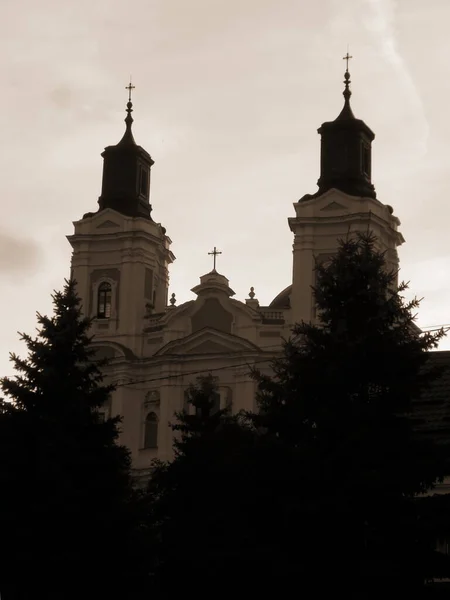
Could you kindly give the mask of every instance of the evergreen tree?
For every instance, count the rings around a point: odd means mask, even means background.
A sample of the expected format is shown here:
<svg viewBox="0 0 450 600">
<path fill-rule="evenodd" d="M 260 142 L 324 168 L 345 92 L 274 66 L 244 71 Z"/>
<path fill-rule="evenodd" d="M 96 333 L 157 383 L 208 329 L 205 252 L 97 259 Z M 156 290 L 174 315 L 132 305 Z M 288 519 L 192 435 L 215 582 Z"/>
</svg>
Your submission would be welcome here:
<svg viewBox="0 0 450 600">
<path fill-rule="evenodd" d="M 119 595 L 120 585 L 143 584 L 147 568 L 138 558 L 138 551 L 146 547 L 145 501 L 132 489 L 129 451 L 118 443 L 120 417 L 101 419 L 98 410 L 108 402 L 113 386 L 102 384 L 101 361 L 96 361 L 89 334 L 90 320 L 82 317 L 74 281 L 68 281 L 63 291 L 53 294 L 54 312 L 52 317 L 38 315 L 39 330 L 36 338 L 23 334 L 22 338 L 29 351 L 25 360 L 12 353 L 11 358 L 17 374 L 13 378 L 3 377 L 0 384 L 8 399 L 0 402 L 0 525 L 3 555 L 0 565 L 0 592 L 5 600 L 36 597 L 57 598 L 75 598 L 90 591 L 105 594 L 111 599 Z"/>
<path fill-rule="evenodd" d="M 258 475 L 252 468 L 257 440 L 253 426 L 244 422 L 241 415 L 231 415 L 228 409 L 219 409 L 217 405 L 217 380 L 210 375 L 198 379 L 188 390 L 188 409 L 176 414 L 176 421 L 173 425 L 175 459 L 170 462 L 155 462 L 149 489 L 153 510 L 153 520 L 158 530 L 160 564 L 156 572 L 159 589 L 165 590 L 169 580 L 172 592 L 190 589 L 202 594 L 218 586 L 221 591 L 241 588 L 243 582 L 254 579 L 255 568 L 260 571 L 260 557 L 265 552 L 264 535 L 258 515 L 255 486 Z M 260 540 L 255 537 L 257 530 L 261 532 Z"/>
<path fill-rule="evenodd" d="M 329 263 L 316 265 L 317 282 L 314 291 L 318 320 L 317 324 L 302 322 L 294 328 L 292 338 L 285 343 L 283 356 L 273 363 L 274 376 L 265 376 L 257 371 L 259 414 L 250 416 L 253 422 L 276 446 L 283 445 L 287 459 L 281 462 L 280 493 L 287 498 L 286 529 L 279 534 L 287 540 L 294 536 L 297 540 L 295 559 L 299 565 L 298 577 L 315 578 L 317 585 L 329 584 L 336 590 L 364 595 L 379 584 L 383 590 L 396 586 L 417 588 L 426 576 L 423 570 L 425 549 L 421 543 L 413 497 L 426 490 L 443 474 L 435 448 L 415 437 L 409 417 L 413 401 L 438 373 L 427 367 L 428 350 L 436 347 L 444 332 L 420 333 L 414 322 L 418 299 L 406 302 L 402 296 L 407 284 L 396 285 L 397 274 L 388 270 L 384 254 L 376 250 L 376 238 L 371 234 L 361 234 L 341 242 L 337 253 Z M 297 495 L 290 493 L 296 487 Z"/>
</svg>

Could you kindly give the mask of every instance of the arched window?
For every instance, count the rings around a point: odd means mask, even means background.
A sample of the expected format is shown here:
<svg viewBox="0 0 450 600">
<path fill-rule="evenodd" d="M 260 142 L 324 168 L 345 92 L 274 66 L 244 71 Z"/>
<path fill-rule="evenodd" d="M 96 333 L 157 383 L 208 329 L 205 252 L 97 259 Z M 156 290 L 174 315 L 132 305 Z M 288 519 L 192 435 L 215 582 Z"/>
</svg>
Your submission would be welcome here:
<svg viewBox="0 0 450 600">
<path fill-rule="evenodd" d="M 150 412 L 147 416 L 145 420 L 144 435 L 144 448 L 157 448 L 158 426 L 158 419 L 156 413 Z"/>
<path fill-rule="evenodd" d="M 213 414 L 220 411 L 221 409 L 221 399 L 220 392 L 214 392 L 211 399 L 212 403 L 211 412 Z"/>
<path fill-rule="evenodd" d="M 98 288 L 97 307 L 97 318 L 110 318 L 111 314 L 111 305 L 112 291 L 111 284 L 107 282 L 102 282 Z"/>
<path fill-rule="evenodd" d="M 97 419 L 98 423 L 104 423 L 110 418 L 111 414 L 112 399 L 110 395 L 106 401 L 99 407 L 96 409 L 97 415 Z"/>
</svg>

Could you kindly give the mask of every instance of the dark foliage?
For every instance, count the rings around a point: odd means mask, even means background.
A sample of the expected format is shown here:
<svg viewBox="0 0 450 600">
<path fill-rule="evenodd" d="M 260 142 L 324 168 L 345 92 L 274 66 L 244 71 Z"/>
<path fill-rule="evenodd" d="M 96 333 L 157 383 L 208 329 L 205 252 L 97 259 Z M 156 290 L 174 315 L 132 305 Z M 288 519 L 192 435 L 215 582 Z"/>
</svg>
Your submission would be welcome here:
<svg viewBox="0 0 450 600">
<path fill-rule="evenodd" d="M 314 290 L 317 306 L 318 324 L 302 323 L 295 327 L 292 338 L 285 344 L 283 356 L 273 364 L 275 377 L 255 372 L 259 393 L 260 414 L 250 416 L 255 426 L 263 430 L 277 447 L 281 444 L 290 459 L 281 463 L 283 488 L 298 489 L 288 508 L 286 538 L 293 534 L 296 539 L 296 558 L 304 575 L 315 574 L 319 586 L 325 584 L 355 594 L 395 587 L 417 589 L 429 574 L 425 557 L 429 550 L 421 537 L 413 496 L 429 488 L 443 474 L 435 447 L 416 438 L 409 419 L 412 399 L 417 398 L 437 373 L 426 368 L 427 351 L 436 346 L 444 332 L 420 334 L 414 323 L 414 310 L 419 306 L 416 299 L 406 303 L 401 294 L 408 287 L 403 283 L 396 289 L 396 274 L 387 271 L 384 255 L 376 250 L 376 239 L 366 234 L 341 242 L 338 252 L 328 265 L 316 265 L 317 283 Z M 329 575 L 327 582 L 320 574 Z"/>
<path fill-rule="evenodd" d="M 175 433 L 175 461 L 168 463 L 156 463 L 149 489 L 154 511 L 153 517 L 158 529 L 160 545 L 157 578 L 158 589 L 165 589 L 169 580 L 172 591 L 186 589 L 186 582 L 191 581 L 196 593 L 205 593 L 217 585 L 221 591 L 241 589 L 244 583 L 257 585 L 259 575 L 265 564 L 269 567 L 275 561 L 263 522 L 267 516 L 260 511 L 267 506 L 267 502 L 257 500 L 264 492 L 263 487 L 270 472 L 255 469 L 255 455 L 262 457 L 253 427 L 245 422 L 240 415 L 232 415 L 226 410 L 214 410 L 214 396 L 217 392 L 215 378 L 210 376 L 199 378 L 197 384 L 189 388 L 189 409 L 176 415 L 178 421 L 172 426 Z"/>
<path fill-rule="evenodd" d="M 28 349 L 28 356 L 24 359 L 12 354 L 11 359 L 17 373 L 15 377 L 1 379 L 1 388 L 8 398 L 0 403 L 0 530 L 2 534 L 2 557 L 0 565 L 0 591 L 4 599 L 47 598 L 74 598 L 96 590 L 110 598 L 118 597 L 120 587 L 126 585 L 132 598 L 133 585 L 143 586 L 149 568 L 141 559 L 142 551 L 149 551 L 146 520 L 147 506 L 145 500 L 132 490 L 129 452 L 117 443 L 121 418 L 100 419 L 98 411 L 108 400 L 113 388 L 102 384 L 102 378 L 89 335 L 90 321 L 82 317 L 74 281 L 66 282 L 64 291 L 53 296 L 54 314 L 51 318 L 38 315 L 39 328 L 37 338 L 21 335 Z"/>
<path fill-rule="evenodd" d="M 396 274 L 387 272 L 384 255 L 376 250 L 376 240 L 369 234 L 344 241 L 329 265 L 318 265 L 316 293 L 318 324 L 302 323 L 296 326 L 281 358 L 274 362 L 271 376 L 255 371 L 260 412 L 235 415 L 213 410 L 217 384 L 212 377 L 202 378 L 189 391 L 191 410 L 178 414 L 175 426 L 175 461 L 156 464 L 148 492 L 159 549 L 156 582 L 163 591 L 170 580 L 172 592 L 181 592 L 189 581 L 196 593 L 204 593 L 219 585 L 221 591 L 247 593 L 298 593 L 320 597 L 338 593 L 350 598 L 376 598 L 380 593 L 418 595 L 426 578 L 448 567 L 437 564 L 419 520 L 415 495 L 430 488 L 443 472 L 434 446 L 415 437 L 410 420 L 411 403 L 439 373 L 427 367 L 428 350 L 436 346 L 444 332 L 421 334 L 413 322 L 417 301 L 406 302 L 401 295 L 407 285 L 396 286 Z"/>
</svg>

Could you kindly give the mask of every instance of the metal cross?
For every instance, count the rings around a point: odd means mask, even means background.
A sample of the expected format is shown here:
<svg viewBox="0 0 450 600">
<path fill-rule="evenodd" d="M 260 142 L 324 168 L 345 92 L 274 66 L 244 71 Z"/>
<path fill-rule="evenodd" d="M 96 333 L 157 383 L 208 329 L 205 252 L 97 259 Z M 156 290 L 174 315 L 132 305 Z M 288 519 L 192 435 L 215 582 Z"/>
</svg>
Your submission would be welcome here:
<svg viewBox="0 0 450 600">
<path fill-rule="evenodd" d="M 217 255 L 222 254 L 223 253 L 219 251 L 218 252 L 215 246 L 213 251 L 208 253 L 208 255 L 213 255 L 214 265 L 213 270 L 216 270 L 216 259 Z"/>
<path fill-rule="evenodd" d="M 133 89 L 135 89 L 135 87 L 131 82 L 131 75 L 130 77 L 130 82 L 126 88 L 124 89 L 127 89 L 129 93 L 129 102 L 131 102 L 131 94 Z"/>
<path fill-rule="evenodd" d="M 349 60 L 353 58 L 354 57 L 350 56 L 348 50 L 346 56 L 343 57 L 343 60 L 346 60 L 346 71 L 348 71 L 348 68 Z"/>
</svg>

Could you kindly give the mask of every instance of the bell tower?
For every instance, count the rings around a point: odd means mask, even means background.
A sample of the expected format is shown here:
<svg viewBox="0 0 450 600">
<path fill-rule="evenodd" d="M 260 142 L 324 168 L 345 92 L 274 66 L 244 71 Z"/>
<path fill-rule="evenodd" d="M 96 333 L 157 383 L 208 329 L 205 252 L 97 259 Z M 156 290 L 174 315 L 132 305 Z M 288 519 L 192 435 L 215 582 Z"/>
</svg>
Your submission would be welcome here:
<svg viewBox="0 0 450 600">
<path fill-rule="evenodd" d="M 135 142 L 132 130 L 132 111 L 131 90 L 135 87 L 130 84 L 126 87 L 129 93 L 125 121 L 126 127 L 124 135 L 117 145 L 106 147 L 103 153 L 103 173 L 101 193 L 98 202 L 98 211 L 86 214 L 74 224 L 74 234 L 67 237 L 73 249 L 72 260 L 72 276 L 77 282 L 78 293 L 82 300 L 84 314 L 93 319 L 93 332 L 97 341 L 116 342 L 137 356 L 142 354 L 142 335 L 148 313 L 164 313 L 167 307 L 169 279 L 168 268 L 174 257 L 170 249 L 171 241 L 162 225 L 154 221 L 151 215 L 152 209 L 150 202 L 150 173 L 154 162 L 149 153 Z"/>
<path fill-rule="evenodd" d="M 382 204 L 377 198 L 372 179 L 372 145 L 375 135 L 364 122 L 354 116 L 350 103 L 351 94 L 348 64 L 350 57 L 348 53 L 344 58 L 347 62 L 344 78 L 344 106 L 335 121 L 323 123 L 318 132 L 321 136 L 320 174 L 317 193 L 307 194 L 294 204 L 295 217 L 289 219 L 289 226 L 294 235 L 293 252 L 293 281 L 290 293 L 291 323 L 315 320 L 315 306 L 312 288 L 315 284 L 315 266 L 317 262 L 326 262 L 337 251 L 338 241 L 356 232 L 372 231 L 378 240 L 379 249 L 385 251 L 388 268 L 398 271 L 399 265 L 397 247 L 405 241 L 399 231 L 400 221 L 394 214 L 391 206 Z"/>
<path fill-rule="evenodd" d="M 149 201 L 150 191 L 150 180 L 151 168 L 154 162 L 149 154 L 142 147 L 137 145 L 134 139 L 131 127 L 133 122 L 132 113 L 131 91 L 135 88 L 130 83 L 127 87 L 129 95 L 126 111 L 127 115 L 125 119 L 126 127 L 123 137 L 117 145 L 106 147 L 102 154 L 103 160 L 103 174 L 101 195 L 98 202 L 101 210 L 108 208 L 116 210 L 122 214 L 135 217 L 140 216 L 149 219 L 152 208 Z"/>
<path fill-rule="evenodd" d="M 330 189 L 335 188 L 352 195 L 376 199 L 375 189 L 371 181 L 371 163 L 372 145 L 375 135 L 363 121 L 355 118 L 350 105 L 351 92 L 350 87 L 350 74 L 347 67 L 345 74 L 344 106 L 338 117 L 333 121 L 323 123 L 318 132 L 321 136 L 321 156 L 320 165 L 321 169 L 317 195 L 322 194 Z M 346 59 L 352 58 L 347 55 Z"/>
</svg>

